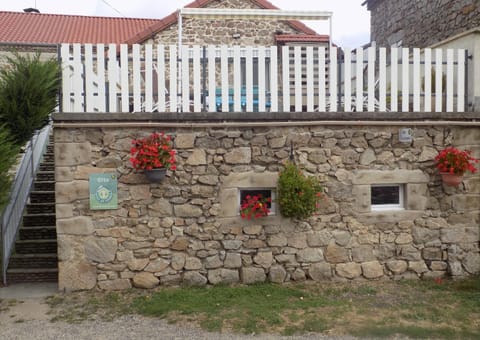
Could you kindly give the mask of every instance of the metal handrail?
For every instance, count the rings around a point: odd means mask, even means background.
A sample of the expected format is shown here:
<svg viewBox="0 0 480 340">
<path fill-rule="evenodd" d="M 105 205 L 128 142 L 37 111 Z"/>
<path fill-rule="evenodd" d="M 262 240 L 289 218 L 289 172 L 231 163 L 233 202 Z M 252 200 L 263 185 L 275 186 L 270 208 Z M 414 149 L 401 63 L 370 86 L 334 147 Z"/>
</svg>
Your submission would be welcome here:
<svg viewBox="0 0 480 340">
<path fill-rule="evenodd" d="M 34 179 L 47 146 L 52 128 L 52 124 L 50 123 L 35 134 L 27 144 L 12 185 L 8 204 L 5 208 L 1 217 L 2 262 L 2 274 L 4 286 L 7 284 L 6 273 L 18 230 L 22 220 L 23 212 L 27 203 Z"/>
</svg>

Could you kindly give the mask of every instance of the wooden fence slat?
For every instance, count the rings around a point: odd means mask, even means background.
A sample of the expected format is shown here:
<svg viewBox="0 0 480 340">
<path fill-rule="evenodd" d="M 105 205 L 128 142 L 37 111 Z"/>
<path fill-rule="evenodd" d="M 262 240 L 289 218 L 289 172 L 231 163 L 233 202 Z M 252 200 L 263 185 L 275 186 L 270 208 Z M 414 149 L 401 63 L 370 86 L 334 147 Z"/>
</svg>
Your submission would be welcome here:
<svg viewBox="0 0 480 340">
<path fill-rule="evenodd" d="M 352 112 L 352 57 L 352 53 L 350 48 L 346 48 L 344 51 L 344 108 L 345 112 Z"/>
<path fill-rule="evenodd" d="M 208 106 L 209 112 L 214 112 L 217 110 L 216 105 L 216 55 L 215 46 L 211 45 L 207 47 L 208 61 L 208 95 L 209 93 L 208 100 Z"/>
<path fill-rule="evenodd" d="M 181 91 L 182 95 L 181 101 L 182 112 L 190 112 L 190 65 L 189 50 L 188 46 L 183 45 L 182 47 L 182 60 L 181 64 L 182 68 L 182 87 Z"/>
<path fill-rule="evenodd" d="M 221 90 L 222 108 L 222 112 L 229 112 L 229 85 L 228 62 L 228 48 L 226 45 L 222 45 L 221 48 Z"/>
<path fill-rule="evenodd" d="M 436 52 L 435 61 L 435 112 L 442 112 L 443 96 L 443 86 L 442 82 L 443 78 L 443 53 L 441 49 L 436 49 L 435 52 Z"/>
<path fill-rule="evenodd" d="M 254 73 L 253 64 L 253 49 L 251 46 L 246 48 L 246 66 L 245 64 L 246 69 L 246 111 L 248 112 L 252 112 L 253 110 L 253 71 Z"/>
<path fill-rule="evenodd" d="M 177 65 L 177 45 L 169 45 L 169 56 L 170 78 L 170 83 L 168 100 L 169 100 L 168 110 L 166 111 L 173 112 L 178 112 L 178 88 L 177 78 L 178 74 Z"/>
<path fill-rule="evenodd" d="M 198 45 L 194 45 L 193 48 L 193 112 L 202 112 L 202 99 L 201 76 L 201 47 Z"/>
<path fill-rule="evenodd" d="M 387 82 L 386 78 L 387 72 L 387 61 L 386 48 L 380 48 L 379 51 L 379 111 L 381 112 L 385 112 L 387 111 L 386 102 Z"/>
<path fill-rule="evenodd" d="M 61 44 L 62 80 L 62 108 L 63 112 L 72 112 L 71 101 L 72 85 L 73 69 L 71 65 L 70 58 L 70 44 Z"/>
<path fill-rule="evenodd" d="M 157 45 L 157 62 L 156 66 L 157 82 L 157 93 L 158 91 L 157 100 L 157 112 L 164 112 L 166 109 L 165 104 L 166 92 L 167 94 L 165 79 L 165 50 L 164 45 Z"/>
<path fill-rule="evenodd" d="M 85 112 L 84 99 L 83 93 L 84 91 L 84 83 L 83 79 L 84 75 L 84 71 L 82 62 L 81 49 L 81 44 L 73 44 L 73 66 L 74 74 L 73 78 L 74 100 L 74 112 Z"/>
<path fill-rule="evenodd" d="M 432 52 L 430 48 L 424 49 L 424 107 L 424 112 L 432 112 L 432 95 L 431 97 L 432 91 L 432 72 L 431 68 L 432 62 Z"/>
<path fill-rule="evenodd" d="M 234 55 L 233 60 L 233 82 L 234 80 L 233 89 L 233 108 L 234 112 L 241 112 L 242 109 L 241 104 L 241 65 L 240 46 L 236 44 L 233 48 Z"/>
<path fill-rule="evenodd" d="M 362 48 L 357 48 L 356 53 L 356 84 L 355 88 L 356 96 L 356 111 L 359 112 L 364 112 L 363 105 L 363 52 L 364 52 Z"/>
<path fill-rule="evenodd" d="M 153 48 L 151 44 L 146 44 L 145 47 L 145 91 L 145 112 L 153 112 Z"/>
<path fill-rule="evenodd" d="M 278 62 L 277 47 L 273 45 L 270 49 L 270 88 L 271 112 L 278 112 Z"/>
<path fill-rule="evenodd" d="M 407 48 L 402 48 L 402 111 L 404 112 L 408 112 L 409 110 L 409 75 L 410 68 L 409 65 L 409 49 Z"/>
<path fill-rule="evenodd" d="M 289 63 L 290 59 L 289 52 L 289 46 L 282 46 L 282 75 L 283 83 L 282 87 L 283 111 L 288 113 L 290 110 L 290 67 Z"/>
<path fill-rule="evenodd" d="M 318 71 L 319 77 L 319 81 L 318 104 L 318 111 L 321 112 L 325 112 L 326 110 L 326 90 L 327 86 L 326 79 L 326 64 L 325 55 L 326 51 L 325 47 L 319 47 L 318 51 L 319 59 L 319 73 Z"/>
<path fill-rule="evenodd" d="M 374 47 L 369 47 L 367 51 L 368 57 L 368 87 L 367 94 L 368 92 L 367 107 L 369 112 L 374 112 L 375 110 L 375 76 L 376 52 Z"/>
<path fill-rule="evenodd" d="M 446 82 L 447 80 L 446 99 L 446 111 L 449 112 L 453 112 L 454 104 L 454 96 L 453 92 L 454 88 L 454 72 L 453 68 L 454 64 L 454 54 L 453 49 L 447 49 L 447 77 Z"/>
<path fill-rule="evenodd" d="M 314 108 L 314 55 L 314 51 L 312 46 L 307 46 L 306 49 L 306 64 L 307 62 L 306 68 L 307 84 L 307 111 L 309 112 L 313 112 Z"/>
<path fill-rule="evenodd" d="M 265 59 L 266 54 L 265 47 L 261 46 L 258 49 L 258 82 L 259 80 L 258 89 L 258 112 L 266 112 L 266 67 L 265 62 L 266 64 L 266 57 Z"/>
<path fill-rule="evenodd" d="M 84 53 L 85 57 L 84 61 L 85 85 L 85 112 L 94 112 L 95 102 L 95 95 L 94 97 L 95 89 L 95 83 L 93 69 L 93 48 L 92 44 L 84 44 Z"/>
<path fill-rule="evenodd" d="M 390 111 L 395 112 L 399 111 L 398 110 L 398 48 L 391 48 L 391 87 L 390 96 L 391 98 Z"/>
<path fill-rule="evenodd" d="M 128 45 L 122 44 L 120 47 L 120 72 L 121 78 L 120 76 L 121 90 L 121 112 L 130 112 L 129 93 L 129 60 Z"/>
<path fill-rule="evenodd" d="M 413 111 L 416 112 L 420 112 L 420 85 L 421 80 L 420 73 L 420 49 L 418 48 L 414 48 L 413 51 Z"/>
<path fill-rule="evenodd" d="M 465 49 L 458 49 L 457 70 L 457 112 L 465 112 L 465 60 L 466 62 L 465 55 Z"/>
<path fill-rule="evenodd" d="M 132 47 L 132 51 L 133 85 L 133 108 L 134 112 L 140 112 L 144 110 L 142 110 L 141 87 L 141 59 L 140 61 L 141 55 L 141 46 L 135 43 Z"/>
<path fill-rule="evenodd" d="M 330 67 L 329 71 L 330 87 L 330 111 L 332 112 L 336 112 L 337 110 L 338 104 L 337 106 L 338 97 L 337 99 L 338 92 L 337 87 L 338 81 L 337 54 L 337 48 L 333 47 L 330 52 Z"/>
<path fill-rule="evenodd" d="M 294 84 L 295 92 L 294 90 L 295 106 L 295 112 L 301 112 L 302 110 L 302 55 L 302 51 L 301 46 L 294 46 Z"/>
</svg>

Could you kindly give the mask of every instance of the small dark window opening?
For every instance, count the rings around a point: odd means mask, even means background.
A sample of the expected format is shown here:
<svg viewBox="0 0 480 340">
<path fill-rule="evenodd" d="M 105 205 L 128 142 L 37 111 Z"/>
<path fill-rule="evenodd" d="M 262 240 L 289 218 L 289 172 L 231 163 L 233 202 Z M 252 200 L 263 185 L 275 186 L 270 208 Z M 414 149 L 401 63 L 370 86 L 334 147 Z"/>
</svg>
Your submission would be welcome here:
<svg viewBox="0 0 480 340">
<path fill-rule="evenodd" d="M 394 186 L 371 186 L 371 205 L 379 205 L 392 204 L 397 205 L 401 203 L 400 194 L 400 185 Z"/>
<path fill-rule="evenodd" d="M 272 194 L 272 190 L 264 189 L 241 189 L 240 192 L 240 204 L 245 200 L 247 196 L 252 196 L 250 197 L 262 195 L 261 196 L 266 199 L 270 198 L 270 202 L 267 202 L 267 207 L 272 210 L 272 199 L 273 201 Z"/>
</svg>

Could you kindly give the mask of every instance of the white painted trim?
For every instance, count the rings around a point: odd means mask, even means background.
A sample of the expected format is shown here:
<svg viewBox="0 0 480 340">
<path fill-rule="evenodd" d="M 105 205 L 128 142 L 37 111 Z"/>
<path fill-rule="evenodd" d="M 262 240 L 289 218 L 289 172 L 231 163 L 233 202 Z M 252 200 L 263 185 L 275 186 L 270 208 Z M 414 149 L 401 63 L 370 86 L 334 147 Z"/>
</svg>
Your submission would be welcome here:
<svg viewBox="0 0 480 340">
<path fill-rule="evenodd" d="M 405 210 L 405 184 L 403 183 L 401 184 L 373 184 L 372 183 L 371 188 L 376 187 L 397 187 L 399 190 L 399 203 L 397 204 L 371 204 L 371 210 L 372 212 L 377 211 L 392 211 Z"/>
</svg>

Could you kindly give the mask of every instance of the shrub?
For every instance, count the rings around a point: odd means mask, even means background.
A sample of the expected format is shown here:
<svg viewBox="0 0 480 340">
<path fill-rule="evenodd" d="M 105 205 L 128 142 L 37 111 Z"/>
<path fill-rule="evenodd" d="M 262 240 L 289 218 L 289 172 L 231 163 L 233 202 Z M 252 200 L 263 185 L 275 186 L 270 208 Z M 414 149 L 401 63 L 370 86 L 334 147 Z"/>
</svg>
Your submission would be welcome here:
<svg viewBox="0 0 480 340">
<path fill-rule="evenodd" d="M 310 176 L 305 176 L 303 173 L 294 163 L 288 162 L 285 166 L 284 170 L 280 172 L 278 183 L 278 201 L 280 212 L 284 217 L 307 218 L 313 215 L 318 208 L 320 199 L 323 189 L 317 178 Z"/>
<path fill-rule="evenodd" d="M 6 57 L 7 65 L 0 69 L 0 123 L 6 125 L 11 132 L 14 142 L 19 145 L 23 144 L 30 139 L 34 131 L 43 127 L 48 123 L 49 116 L 54 110 L 57 104 L 57 96 L 60 84 L 60 69 L 57 61 L 52 59 L 45 61 L 40 60 L 40 54 L 23 56 L 17 53 L 13 53 L 13 57 Z"/>
<path fill-rule="evenodd" d="M 9 175 L 9 171 L 15 162 L 18 149 L 11 141 L 10 133 L 5 127 L 1 126 L 0 129 L 0 216 L 3 208 L 6 203 L 9 196 L 10 189 L 11 183 L 11 176 Z"/>
</svg>

